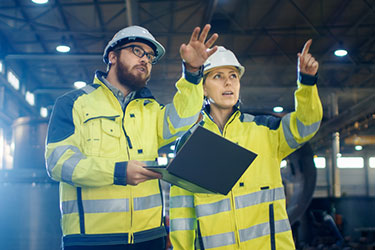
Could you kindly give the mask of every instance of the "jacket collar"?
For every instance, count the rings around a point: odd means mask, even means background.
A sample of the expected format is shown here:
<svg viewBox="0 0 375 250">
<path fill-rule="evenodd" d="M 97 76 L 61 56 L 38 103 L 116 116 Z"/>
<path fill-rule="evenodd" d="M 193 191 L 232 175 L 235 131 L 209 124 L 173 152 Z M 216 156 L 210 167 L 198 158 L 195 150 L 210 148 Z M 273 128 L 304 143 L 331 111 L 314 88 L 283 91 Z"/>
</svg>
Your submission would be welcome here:
<svg viewBox="0 0 375 250">
<path fill-rule="evenodd" d="M 205 100 L 204 103 L 202 111 L 204 111 L 211 119 L 212 120 L 213 120 L 211 116 L 210 115 L 210 104 L 209 102 Z M 235 113 L 236 113 L 236 111 L 240 110 L 240 101 L 236 101 L 238 102 L 233 106 L 233 110 L 231 116 Z"/>
<path fill-rule="evenodd" d="M 215 123 L 213 118 L 210 114 L 210 105 L 208 101 L 205 101 L 202 110 L 202 115 L 206 115 L 209 119 L 210 120 L 214 123 Z M 233 110 L 228 120 L 228 122 L 232 120 L 232 119 L 236 114 L 241 112 L 240 109 L 240 101 L 236 101 L 238 102 L 233 106 Z"/>
</svg>

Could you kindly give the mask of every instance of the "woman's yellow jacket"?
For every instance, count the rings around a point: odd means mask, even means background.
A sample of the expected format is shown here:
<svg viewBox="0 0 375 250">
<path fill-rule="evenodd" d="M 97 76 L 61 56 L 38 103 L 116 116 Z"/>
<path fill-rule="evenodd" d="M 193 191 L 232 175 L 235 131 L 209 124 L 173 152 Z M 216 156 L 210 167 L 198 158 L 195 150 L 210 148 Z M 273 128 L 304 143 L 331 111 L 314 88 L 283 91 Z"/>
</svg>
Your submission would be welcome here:
<svg viewBox="0 0 375 250">
<path fill-rule="evenodd" d="M 242 113 L 236 108 L 221 132 L 218 127 L 213 121 L 207 108 L 203 113 L 203 119 L 199 124 L 257 154 L 256 158 L 230 192 L 226 195 L 192 193 L 176 186 L 172 186 L 170 192 L 170 236 L 174 250 L 185 250 L 200 249 L 229 250 L 235 249 L 250 250 L 272 250 L 276 249 L 289 250 L 295 249 L 290 224 L 287 216 L 285 195 L 280 172 L 280 164 L 283 159 L 311 138 L 318 130 L 322 117 L 322 107 L 315 82 L 317 78 L 304 75 L 302 79 L 307 79 L 305 85 L 298 81 L 298 88 L 295 93 L 295 111 L 280 118 L 265 115 L 257 116 Z M 178 149 L 188 136 L 188 131 L 179 142 Z M 235 162 L 227 168 L 236 168 Z"/>
</svg>

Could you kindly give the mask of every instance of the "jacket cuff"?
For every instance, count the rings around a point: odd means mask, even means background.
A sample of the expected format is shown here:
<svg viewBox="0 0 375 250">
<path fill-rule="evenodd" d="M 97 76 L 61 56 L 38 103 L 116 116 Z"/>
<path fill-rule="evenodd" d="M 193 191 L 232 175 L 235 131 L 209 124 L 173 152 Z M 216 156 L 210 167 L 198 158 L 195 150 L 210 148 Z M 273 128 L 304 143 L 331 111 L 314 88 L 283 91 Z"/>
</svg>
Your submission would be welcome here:
<svg viewBox="0 0 375 250">
<path fill-rule="evenodd" d="M 182 65 L 183 77 L 188 81 L 192 83 L 198 85 L 201 80 L 203 76 L 204 67 L 203 64 L 197 72 L 189 72 L 186 68 L 185 62 L 183 62 Z"/>
<path fill-rule="evenodd" d="M 318 73 L 315 73 L 317 74 L 313 76 L 311 75 L 306 74 L 299 72 L 298 78 L 299 82 L 305 85 L 309 85 L 312 86 L 316 84 L 318 80 Z"/>
<path fill-rule="evenodd" d="M 127 185 L 126 181 L 127 163 L 129 162 L 116 162 L 114 172 L 114 184 L 117 185 Z"/>
</svg>

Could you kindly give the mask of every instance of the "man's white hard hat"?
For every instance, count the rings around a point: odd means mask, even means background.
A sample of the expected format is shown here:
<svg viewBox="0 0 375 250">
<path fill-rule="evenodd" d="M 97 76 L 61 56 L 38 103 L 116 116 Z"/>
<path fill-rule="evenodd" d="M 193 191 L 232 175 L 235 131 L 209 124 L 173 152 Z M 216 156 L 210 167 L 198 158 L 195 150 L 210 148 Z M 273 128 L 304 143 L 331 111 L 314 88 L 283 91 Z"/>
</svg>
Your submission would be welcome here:
<svg viewBox="0 0 375 250">
<path fill-rule="evenodd" d="M 136 41 L 143 42 L 149 45 L 154 50 L 157 62 L 165 53 L 165 48 L 156 40 L 148 30 L 142 27 L 138 26 L 129 26 L 117 32 L 114 36 L 111 41 L 110 40 L 104 50 L 103 61 L 107 64 L 109 63 L 108 56 L 109 52 L 112 51 L 115 46 L 125 41 L 131 42 Z"/>
</svg>

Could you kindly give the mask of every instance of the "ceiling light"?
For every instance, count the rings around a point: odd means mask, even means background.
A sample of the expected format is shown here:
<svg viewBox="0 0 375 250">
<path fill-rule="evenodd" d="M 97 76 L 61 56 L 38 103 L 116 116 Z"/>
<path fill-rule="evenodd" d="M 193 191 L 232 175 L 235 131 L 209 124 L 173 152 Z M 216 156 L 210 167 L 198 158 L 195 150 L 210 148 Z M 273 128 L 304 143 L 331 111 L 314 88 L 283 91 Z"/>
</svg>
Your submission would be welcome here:
<svg viewBox="0 0 375 250">
<path fill-rule="evenodd" d="M 40 4 L 45 4 L 49 1 L 47 0 L 32 0 L 33 3 Z"/>
<path fill-rule="evenodd" d="M 348 54 L 347 50 L 343 49 L 338 49 L 334 51 L 335 56 L 339 57 L 343 57 L 347 55 Z"/>
<path fill-rule="evenodd" d="M 70 51 L 70 47 L 67 45 L 58 45 L 56 48 L 57 51 L 61 53 L 66 53 Z"/>
<path fill-rule="evenodd" d="M 273 108 L 273 111 L 277 113 L 281 113 L 283 111 L 283 107 L 279 106 L 277 106 Z"/>
<path fill-rule="evenodd" d="M 81 88 L 86 86 L 87 85 L 86 82 L 82 81 L 76 81 L 75 83 L 74 81 L 74 86 L 77 88 Z"/>
<path fill-rule="evenodd" d="M 360 151 L 364 148 L 360 145 L 356 145 L 355 148 L 356 151 Z"/>
</svg>

